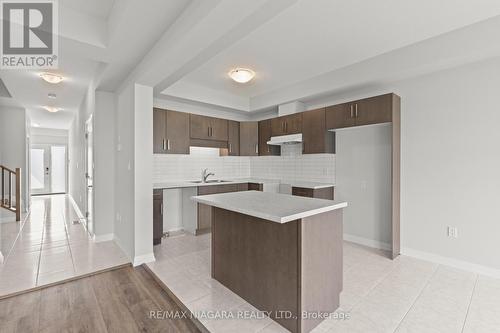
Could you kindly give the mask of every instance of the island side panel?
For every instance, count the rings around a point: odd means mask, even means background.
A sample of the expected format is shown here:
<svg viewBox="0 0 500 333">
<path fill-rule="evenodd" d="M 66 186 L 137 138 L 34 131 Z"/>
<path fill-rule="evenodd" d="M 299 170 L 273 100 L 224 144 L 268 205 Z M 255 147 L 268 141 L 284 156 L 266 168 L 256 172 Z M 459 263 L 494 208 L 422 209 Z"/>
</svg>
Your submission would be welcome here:
<svg viewBox="0 0 500 333">
<path fill-rule="evenodd" d="M 339 209 L 305 218 L 301 220 L 300 227 L 301 253 L 300 266 L 301 274 L 301 312 L 309 314 L 319 312 L 334 312 L 339 306 L 339 295 L 343 287 L 343 227 L 342 216 L 343 210 Z M 320 323 L 323 319 L 303 319 L 301 322 L 301 332 L 309 332 Z"/>
<path fill-rule="evenodd" d="M 294 316 L 299 314 L 299 221 L 294 221 L 283 224 L 265 220 L 218 208 L 213 207 L 212 248 L 212 277 L 217 280 L 261 311 L 272 311 L 271 317 L 281 325 L 292 332 L 299 332 L 299 324 L 297 319 L 276 318 L 275 310 L 290 311 Z"/>
</svg>

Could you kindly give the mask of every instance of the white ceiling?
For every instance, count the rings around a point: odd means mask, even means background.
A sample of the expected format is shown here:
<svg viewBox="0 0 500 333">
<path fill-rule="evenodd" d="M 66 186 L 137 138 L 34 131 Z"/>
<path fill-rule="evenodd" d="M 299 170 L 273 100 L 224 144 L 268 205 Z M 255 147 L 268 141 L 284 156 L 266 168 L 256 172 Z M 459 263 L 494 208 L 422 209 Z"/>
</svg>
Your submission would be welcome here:
<svg viewBox="0 0 500 333">
<path fill-rule="evenodd" d="M 68 129 L 76 111 L 79 107 L 91 82 L 100 90 L 117 91 L 127 82 L 136 82 L 154 87 L 157 97 L 206 105 L 227 111 L 256 112 L 269 109 L 293 100 L 310 100 L 316 96 L 370 84 L 385 79 L 411 75 L 478 60 L 482 57 L 500 56 L 498 33 L 500 29 L 500 1 L 494 0 L 377 0 L 168 0 L 65 0 L 60 2 L 59 72 L 67 79 L 57 87 L 46 83 L 38 77 L 39 71 L 0 70 L 0 78 L 13 97 L 0 97 L 0 105 L 20 105 L 28 109 L 33 123 L 49 128 Z M 239 85 L 229 80 L 227 73 L 235 66 L 248 66 L 258 74 L 249 84 Z M 52 115 L 41 108 L 45 105 L 53 105 L 65 109 Z M 56 101 L 47 99 L 47 93 L 57 93 Z"/>
<path fill-rule="evenodd" d="M 95 16 L 101 18 L 107 18 L 112 8 L 115 1 L 124 1 L 122 0 L 63 0 L 59 3 L 65 7 L 69 7 L 75 10 L 83 13 L 88 15 Z"/>
<path fill-rule="evenodd" d="M 115 91 L 131 71 L 182 11 L 191 2 L 187 0 L 148 0 L 148 6 L 144 6 L 144 2 L 132 0 L 65 0 L 60 2 L 59 15 L 59 69 L 51 71 L 62 75 L 65 79 L 62 83 L 55 85 L 48 84 L 39 77 L 41 70 L 0 70 L 0 78 L 12 95 L 12 99 L 4 98 L 0 99 L 0 105 L 18 105 L 26 108 L 33 124 L 37 124 L 45 128 L 68 129 L 92 81 L 99 90 Z M 46 105 L 56 106 L 63 109 L 56 113 L 50 113 L 42 108 Z M 48 93 L 55 93 L 58 97 L 54 100 L 48 98 Z"/>
<path fill-rule="evenodd" d="M 377 1 L 355 0 L 300 0 L 268 22 L 222 51 L 163 91 L 167 95 L 250 111 L 251 99 L 276 90 L 362 61 L 448 32 L 486 19 L 500 14 L 500 1 L 492 0 L 471 1 L 467 0 L 422 0 L 418 1 L 386 0 Z M 235 83 L 228 78 L 227 73 L 236 66 L 250 67 L 257 72 L 256 78 L 249 84 L 243 85 Z"/>
</svg>

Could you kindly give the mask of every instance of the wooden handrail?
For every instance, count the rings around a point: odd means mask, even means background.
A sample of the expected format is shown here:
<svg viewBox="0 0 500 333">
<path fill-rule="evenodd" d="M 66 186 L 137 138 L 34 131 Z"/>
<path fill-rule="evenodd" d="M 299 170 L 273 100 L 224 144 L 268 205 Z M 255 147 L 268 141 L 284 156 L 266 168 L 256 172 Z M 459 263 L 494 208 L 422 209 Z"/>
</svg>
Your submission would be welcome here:
<svg viewBox="0 0 500 333">
<path fill-rule="evenodd" d="M 4 166 L 0 165 L 1 173 L 1 178 L 0 182 L 1 190 L 1 196 L 0 207 L 8 210 L 16 214 L 16 221 L 20 221 L 21 217 L 21 169 L 16 167 L 15 171 Z M 15 206 L 12 205 L 12 178 L 13 174 L 15 177 Z M 8 197 L 6 201 L 5 194 L 5 187 L 8 183 Z M 5 177 L 7 173 L 8 180 L 9 181 L 5 182 Z"/>
</svg>

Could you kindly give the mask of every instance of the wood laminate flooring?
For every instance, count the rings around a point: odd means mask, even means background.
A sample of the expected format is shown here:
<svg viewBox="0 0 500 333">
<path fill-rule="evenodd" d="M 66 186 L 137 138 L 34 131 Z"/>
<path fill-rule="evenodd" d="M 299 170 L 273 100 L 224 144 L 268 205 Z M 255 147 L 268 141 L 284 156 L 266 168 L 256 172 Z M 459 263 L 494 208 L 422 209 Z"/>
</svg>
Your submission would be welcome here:
<svg viewBox="0 0 500 333">
<path fill-rule="evenodd" d="M 0 300 L 0 332 L 150 332 L 200 332 L 189 318 L 173 319 L 155 319 L 150 317 L 150 311 L 182 311 L 143 267 L 138 268 L 126 267 L 20 295 Z"/>
</svg>

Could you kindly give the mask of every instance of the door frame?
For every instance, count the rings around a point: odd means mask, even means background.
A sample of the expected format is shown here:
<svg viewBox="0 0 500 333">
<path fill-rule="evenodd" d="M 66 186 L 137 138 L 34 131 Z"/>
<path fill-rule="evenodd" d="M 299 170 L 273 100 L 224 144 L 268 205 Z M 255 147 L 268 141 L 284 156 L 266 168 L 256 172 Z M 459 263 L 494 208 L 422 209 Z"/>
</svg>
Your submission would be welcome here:
<svg viewBox="0 0 500 333">
<path fill-rule="evenodd" d="M 93 114 L 91 114 L 85 123 L 84 132 L 84 173 L 83 178 L 85 197 L 85 210 L 84 214 L 86 223 L 86 228 L 88 233 L 92 238 L 94 235 L 94 213 L 95 193 L 93 188 L 94 168 L 95 170 L 93 130 L 94 125 L 93 118 Z M 89 186 L 91 186 L 90 194 L 89 193 Z M 89 167 L 90 162 L 92 165 Z"/>
</svg>

